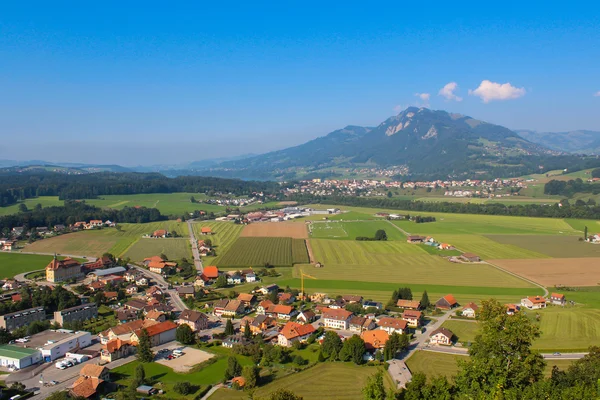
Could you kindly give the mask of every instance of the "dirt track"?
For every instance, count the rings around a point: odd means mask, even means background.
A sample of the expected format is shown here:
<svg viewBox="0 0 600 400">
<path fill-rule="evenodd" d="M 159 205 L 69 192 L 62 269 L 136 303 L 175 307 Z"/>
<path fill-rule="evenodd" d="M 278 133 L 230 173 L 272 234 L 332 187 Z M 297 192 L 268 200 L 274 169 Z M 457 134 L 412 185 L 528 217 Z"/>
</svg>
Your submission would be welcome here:
<svg viewBox="0 0 600 400">
<path fill-rule="evenodd" d="M 240 236 L 243 237 L 289 237 L 297 239 L 307 239 L 308 237 L 306 225 L 302 223 L 278 222 L 261 222 L 257 223 L 253 223 L 245 226 Z"/>
<path fill-rule="evenodd" d="M 537 259 L 489 260 L 489 262 L 518 275 L 547 287 L 551 287 L 556 285 L 573 286 L 596 286 L 600 281 L 600 258 L 558 258 L 554 259 Z"/>
</svg>

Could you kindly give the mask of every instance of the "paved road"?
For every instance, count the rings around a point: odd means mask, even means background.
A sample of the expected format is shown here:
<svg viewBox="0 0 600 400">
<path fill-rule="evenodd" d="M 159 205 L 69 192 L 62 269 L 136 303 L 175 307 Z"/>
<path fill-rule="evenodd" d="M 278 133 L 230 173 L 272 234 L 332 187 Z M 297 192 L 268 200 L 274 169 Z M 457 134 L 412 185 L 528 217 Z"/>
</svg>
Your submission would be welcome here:
<svg viewBox="0 0 600 400">
<path fill-rule="evenodd" d="M 18 251 L 19 254 L 25 254 L 44 255 L 48 255 L 52 256 L 56 255 L 60 257 L 66 257 L 82 259 L 86 259 L 91 262 L 95 261 L 98 259 L 95 257 L 91 257 L 82 255 L 62 254 L 39 252 Z"/>
<path fill-rule="evenodd" d="M 427 351 L 441 353 L 459 355 L 468 356 L 468 349 L 463 347 L 431 345 L 421 349 Z M 543 358 L 547 360 L 576 360 L 584 357 L 589 353 L 542 353 Z"/>
<path fill-rule="evenodd" d="M 153 280 L 157 283 L 160 288 L 166 291 L 170 295 L 175 311 L 182 311 L 188 309 L 188 306 L 182 301 L 177 292 L 176 289 L 169 289 L 169 283 L 159 274 L 150 271 L 144 268 L 137 266 L 133 264 L 129 264 L 129 267 L 138 271 L 148 278 Z"/>
<path fill-rule="evenodd" d="M 192 250 L 193 254 L 194 262 L 195 267 L 200 275 L 203 271 L 203 266 L 198 247 L 196 238 L 194 233 L 193 226 L 193 220 L 188 220 L 187 222 Z"/>
</svg>

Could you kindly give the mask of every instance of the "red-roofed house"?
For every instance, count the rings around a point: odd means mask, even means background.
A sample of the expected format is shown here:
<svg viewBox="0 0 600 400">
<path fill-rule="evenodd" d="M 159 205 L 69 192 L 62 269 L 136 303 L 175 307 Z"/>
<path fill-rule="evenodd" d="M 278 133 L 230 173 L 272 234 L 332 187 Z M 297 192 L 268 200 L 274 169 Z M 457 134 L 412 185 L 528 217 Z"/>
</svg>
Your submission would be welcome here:
<svg viewBox="0 0 600 400">
<path fill-rule="evenodd" d="M 163 322 L 157 323 L 146 328 L 152 346 L 158 346 L 162 344 L 170 342 L 175 340 L 176 334 L 177 324 L 170 320 Z M 131 336 L 130 341 L 135 344 L 139 343 L 139 336 L 142 331 L 141 329 L 134 332 Z"/>
<path fill-rule="evenodd" d="M 365 343 L 366 350 L 371 352 L 382 349 L 386 346 L 385 345 L 389 338 L 389 334 L 383 330 L 368 330 L 370 331 L 365 331 L 361 333 L 360 337 Z"/>
<path fill-rule="evenodd" d="M 205 226 L 201 228 L 201 234 L 204 235 L 212 235 L 212 233 L 213 233 L 211 228 L 207 226 Z"/>
<path fill-rule="evenodd" d="M 388 317 L 383 317 L 377 322 L 381 330 L 385 330 L 390 335 L 395 332 L 399 334 L 402 334 L 406 332 L 408 324 L 407 321 L 400 319 Z"/>
<path fill-rule="evenodd" d="M 441 298 L 435 303 L 435 307 L 439 309 L 445 310 L 449 310 L 458 306 L 458 302 L 456 300 L 453 295 L 449 294 Z"/>
<path fill-rule="evenodd" d="M 277 304 L 275 305 L 271 305 L 266 311 L 266 315 L 271 316 L 278 319 L 285 320 L 290 320 L 296 313 L 293 306 Z"/>
<path fill-rule="evenodd" d="M 344 309 L 337 309 L 327 308 L 323 310 L 322 315 L 324 327 L 336 329 L 340 329 L 349 330 L 349 321 L 353 313 Z"/>
<path fill-rule="evenodd" d="M 462 312 L 462 316 L 470 318 L 475 318 L 477 313 L 478 313 L 479 307 L 474 303 L 469 303 L 463 308 Z"/>
<path fill-rule="evenodd" d="M 546 300 L 544 297 L 538 296 L 529 296 L 531 297 L 523 298 L 521 301 L 521 305 L 531 310 L 535 309 L 539 309 L 546 308 Z"/>
<path fill-rule="evenodd" d="M 169 233 L 167 230 L 162 229 L 160 230 L 155 230 L 151 236 L 155 238 L 164 238 L 168 237 Z"/>
<path fill-rule="evenodd" d="M 421 326 L 422 312 L 414 310 L 405 310 L 402 315 L 402 319 L 406 321 L 409 327 L 414 328 Z"/>
<path fill-rule="evenodd" d="M 566 299 L 564 294 L 554 293 L 552 293 L 550 297 L 550 301 L 552 304 L 557 305 L 564 306 L 566 302 Z"/>
<path fill-rule="evenodd" d="M 298 341 L 303 342 L 307 340 L 310 335 L 317 330 L 311 324 L 305 325 L 290 321 L 286 323 L 280 332 L 278 336 L 278 345 L 285 347 L 291 347 L 293 343 Z"/>
<path fill-rule="evenodd" d="M 111 362 L 121 358 L 123 358 L 133 353 L 134 348 L 128 340 L 123 340 L 119 338 L 108 341 L 102 346 L 101 355 L 101 361 Z"/>
<path fill-rule="evenodd" d="M 203 274 L 209 279 L 217 279 L 219 275 L 219 271 L 217 267 L 215 266 L 207 266 L 203 268 Z"/>
<path fill-rule="evenodd" d="M 418 310 L 422 307 L 420 301 L 416 300 L 409 300 L 399 299 L 397 302 L 397 307 L 403 308 L 406 309 Z"/>
<path fill-rule="evenodd" d="M 430 344 L 448 345 L 452 345 L 452 339 L 454 335 L 451 331 L 445 328 L 438 328 L 431 333 L 430 338 Z"/>
</svg>

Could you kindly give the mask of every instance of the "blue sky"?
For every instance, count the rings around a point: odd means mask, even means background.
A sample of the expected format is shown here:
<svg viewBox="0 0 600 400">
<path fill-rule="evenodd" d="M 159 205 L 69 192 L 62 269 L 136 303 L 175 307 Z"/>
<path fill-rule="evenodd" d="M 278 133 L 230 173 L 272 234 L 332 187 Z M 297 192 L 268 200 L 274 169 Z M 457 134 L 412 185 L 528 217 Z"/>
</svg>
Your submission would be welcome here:
<svg viewBox="0 0 600 400">
<path fill-rule="evenodd" d="M 503 2 L 491 9 L 478 2 L 378 3 L 356 2 L 228 2 L 225 7 L 216 2 L 176 2 L 176 6 L 155 2 L 32 2 L 3 2 L 0 7 L 0 159 L 41 159 L 53 161 L 136 164 L 173 164 L 209 158 L 263 152 L 301 143 L 347 125 L 375 125 L 408 105 L 422 105 L 461 113 L 509 127 L 553 131 L 581 129 L 600 130 L 600 103 L 598 63 L 600 59 L 600 6 L 589 3 L 553 7 L 552 2 Z M 452 81 L 458 85 L 446 99 L 437 93 Z"/>
</svg>

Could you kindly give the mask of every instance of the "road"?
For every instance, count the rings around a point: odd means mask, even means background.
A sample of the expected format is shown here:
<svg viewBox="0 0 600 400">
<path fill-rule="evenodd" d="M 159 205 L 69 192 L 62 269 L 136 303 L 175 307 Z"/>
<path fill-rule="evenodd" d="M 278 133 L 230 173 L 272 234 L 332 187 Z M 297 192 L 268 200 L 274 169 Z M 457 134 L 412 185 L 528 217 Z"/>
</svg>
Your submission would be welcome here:
<svg viewBox="0 0 600 400">
<path fill-rule="evenodd" d="M 134 269 L 138 271 L 142 274 L 147 278 L 155 281 L 161 289 L 165 291 L 169 294 L 173 304 L 175 311 L 182 311 L 190 308 L 182 301 L 177 292 L 175 288 L 169 289 L 170 284 L 159 274 L 150 271 L 146 269 L 133 264 L 129 264 L 130 269 Z"/>
<path fill-rule="evenodd" d="M 18 251 L 19 254 L 24 254 L 43 255 L 47 255 L 52 256 L 56 255 L 60 257 L 63 257 L 68 258 L 66 257 L 81 259 L 86 259 L 91 262 L 95 261 L 98 259 L 95 257 L 91 257 L 82 255 L 62 254 L 50 253 L 40 252 L 36 252 Z"/>
<path fill-rule="evenodd" d="M 188 220 L 187 222 L 192 250 L 193 254 L 195 268 L 200 275 L 203 271 L 203 266 L 198 247 L 196 238 L 194 233 L 193 226 L 193 220 Z"/>
<path fill-rule="evenodd" d="M 468 356 L 468 349 L 463 347 L 447 346 L 443 346 L 431 345 L 421 349 L 427 351 L 441 353 L 457 355 Z M 589 353 L 542 353 L 543 358 L 547 360 L 576 360 L 584 357 Z"/>
</svg>

